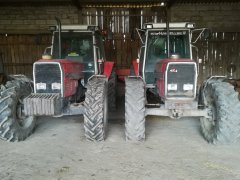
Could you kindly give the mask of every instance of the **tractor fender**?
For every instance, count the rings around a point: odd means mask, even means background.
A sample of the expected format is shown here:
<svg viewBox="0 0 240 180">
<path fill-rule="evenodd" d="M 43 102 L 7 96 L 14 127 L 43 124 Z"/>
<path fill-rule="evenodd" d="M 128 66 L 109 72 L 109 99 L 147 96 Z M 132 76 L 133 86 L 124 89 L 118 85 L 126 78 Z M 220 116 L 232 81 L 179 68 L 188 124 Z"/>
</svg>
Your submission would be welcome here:
<svg viewBox="0 0 240 180">
<path fill-rule="evenodd" d="M 144 85 L 144 87 L 146 87 L 146 83 L 142 77 L 140 76 L 127 76 L 126 75 L 125 80 L 128 79 L 137 79 L 138 81 L 142 81 Z"/>
<path fill-rule="evenodd" d="M 139 73 L 139 67 L 136 59 L 132 61 L 132 64 L 135 75 L 138 75 Z"/>
<path fill-rule="evenodd" d="M 26 76 L 22 74 L 19 74 L 15 75 L 9 75 L 7 76 L 7 80 L 20 80 L 26 82 L 32 83 L 32 80 Z"/>
<path fill-rule="evenodd" d="M 109 78 L 112 72 L 114 64 L 114 62 L 109 61 L 105 61 L 104 64 L 104 70 L 103 74 Z"/>
</svg>

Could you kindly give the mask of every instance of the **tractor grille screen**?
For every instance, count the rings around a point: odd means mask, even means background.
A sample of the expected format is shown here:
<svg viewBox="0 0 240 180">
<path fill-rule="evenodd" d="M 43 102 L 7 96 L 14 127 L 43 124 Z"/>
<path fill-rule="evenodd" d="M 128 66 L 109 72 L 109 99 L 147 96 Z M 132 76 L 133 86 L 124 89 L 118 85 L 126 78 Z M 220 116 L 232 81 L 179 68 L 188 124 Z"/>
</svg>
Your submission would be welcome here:
<svg viewBox="0 0 240 180">
<path fill-rule="evenodd" d="M 61 77 L 61 70 L 59 66 L 59 64 L 53 64 L 45 63 L 47 64 L 42 63 L 40 64 L 35 64 L 35 70 L 34 68 L 35 74 L 35 87 L 36 93 L 61 93 L 61 87 L 62 89 L 61 82 L 62 84 Z"/>
<path fill-rule="evenodd" d="M 167 90 L 167 97 L 181 97 L 190 98 L 194 97 L 195 87 L 195 80 L 196 72 L 195 65 L 193 64 L 180 63 L 176 64 L 171 64 L 168 66 L 167 73 L 167 82 L 166 86 Z"/>
</svg>

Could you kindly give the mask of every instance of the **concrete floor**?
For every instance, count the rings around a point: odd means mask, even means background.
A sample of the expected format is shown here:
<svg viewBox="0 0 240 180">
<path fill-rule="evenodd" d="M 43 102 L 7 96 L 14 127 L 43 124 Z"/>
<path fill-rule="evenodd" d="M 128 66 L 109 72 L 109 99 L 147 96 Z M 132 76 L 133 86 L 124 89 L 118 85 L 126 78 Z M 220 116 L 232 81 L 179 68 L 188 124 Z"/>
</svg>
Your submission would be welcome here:
<svg viewBox="0 0 240 180">
<path fill-rule="evenodd" d="M 177 120 L 172 120 L 168 118 L 148 117 L 146 123 L 146 141 L 141 143 L 133 143 L 125 142 L 124 135 L 124 120 L 123 103 L 118 112 L 111 114 L 109 122 L 109 129 L 106 141 L 101 143 L 97 143 L 87 142 L 84 137 L 83 118 L 78 116 L 57 118 L 43 117 L 38 119 L 38 125 L 34 134 L 29 137 L 26 141 L 17 143 L 11 143 L 0 141 L 0 180 L 87 180 L 106 180 L 110 179 L 115 180 L 135 180 L 184 179 L 240 179 L 240 142 L 230 145 L 212 145 L 207 143 L 203 138 L 200 132 L 200 125 L 198 119 L 188 118 Z"/>
</svg>

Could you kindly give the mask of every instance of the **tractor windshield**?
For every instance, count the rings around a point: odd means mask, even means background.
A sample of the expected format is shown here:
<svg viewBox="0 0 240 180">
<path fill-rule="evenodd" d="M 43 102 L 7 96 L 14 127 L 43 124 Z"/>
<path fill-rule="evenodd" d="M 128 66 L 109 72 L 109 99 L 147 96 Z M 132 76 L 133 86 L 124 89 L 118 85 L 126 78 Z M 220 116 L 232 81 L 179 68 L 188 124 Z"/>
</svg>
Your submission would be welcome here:
<svg viewBox="0 0 240 180">
<path fill-rule="evenodd" d="M 166 31 L 150 31 L 148 35 L 148 40 L 147 45 L 148 43 L 147 50 L 147 54 L 146 59 L 150 61 L 154 61 L 158 59 L 162 59 L 167 57 L 167 35 Z M 173 54 L 177 54 L 182 58 L 190 58 L 190 50 L 189 35 L 187 31 L 179 31 L 175 30 L 177 31 L 170 31 L 170 41 L 169 39 L 170 45 L 170 55 Z"/>
<path fill-rule="evenodd" d="M 145 58 L 145 79 L 148 84 L 153 84 L 154 82 L 154 72 L 155 64 L 161 60 L 162 59 L 167 58 L 167 32 L 158 30 L 159 31 L 150 31 L 148 32 L 146 57 Z M 175 54 L 179 55 L 181 59 L 182 58 L 190 58 L 190 49 L 189 36 L 189 32 L 186 30 L 170 30 L 170 37 L 169 42 L 170 50 L 169 48 L 170 54 L 170 55 Z"/>
<path fill-rule="evenodd" d="M 87 63 L 88 62 L 93 62 L 94 57 L 93 46 L 93 37 L 92 32 L 62 32 L 61 34 L 62 58 L 65 59 L 72 60 L 76 60 Z M 58 43 L 58 32 L 54 32 L 53 52 L 53 56 L 54 58 L 58 57 L 59 52 Z"/>
</svg>

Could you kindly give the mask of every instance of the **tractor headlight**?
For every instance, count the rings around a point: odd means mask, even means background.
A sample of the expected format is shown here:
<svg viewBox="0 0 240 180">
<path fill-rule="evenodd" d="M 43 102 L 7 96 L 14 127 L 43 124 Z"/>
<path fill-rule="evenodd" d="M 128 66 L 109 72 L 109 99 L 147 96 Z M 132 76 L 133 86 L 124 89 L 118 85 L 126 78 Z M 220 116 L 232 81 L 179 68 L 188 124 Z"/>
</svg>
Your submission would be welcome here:
<svg viewBox="0 0 240 180">
<path fill-rule="evenodd" d="M 193 84 L 184 84 L 183 86 L 183 90 L 186 91 L 193 90 Z"/>
<path fill-rule="evenodd" d="M 152 29 L 153 28 L 153 24 L 145 24 L 145 29 Z"/>
<path fill-rule="evenodd" d="M 46 90 L 46 83 L 36 83 L 36 89 L 39 90 Z"/>
<path fill-rule="evenodd" d="M 168 90 L 171 90 L 176 91 L 177 89 L 177 84 L 168 84 Z"/>
<path fill-rule="evenodd" d="M 61 83 L 52 83 L 51 86 L 52 90 L 57 90 L 61 89 Z"/>
</svg>

